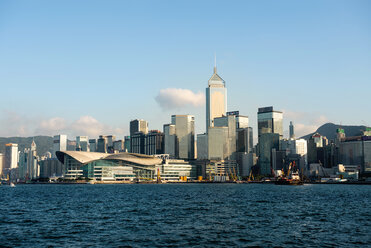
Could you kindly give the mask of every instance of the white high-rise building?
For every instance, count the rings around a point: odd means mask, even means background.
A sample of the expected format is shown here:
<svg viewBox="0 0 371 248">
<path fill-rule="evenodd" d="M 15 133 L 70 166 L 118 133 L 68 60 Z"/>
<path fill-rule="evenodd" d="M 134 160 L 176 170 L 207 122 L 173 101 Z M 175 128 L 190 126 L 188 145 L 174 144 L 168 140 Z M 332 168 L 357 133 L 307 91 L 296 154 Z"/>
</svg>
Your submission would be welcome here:
<svg viewBox="0 0 371 248">
<path fill-rule="evenodd" d="M 88 136 L 77 136 L 76 139 L 76 150 L 79 151 L 89 151 L 89 141 Z"/>
<path fill-rule="evenodd" d="M 33 140 L 31 146 L 31 147 L 27 155 L 28 155 L 27 164 L 27 172 L 30 179 L 34 179 L 39 177 L 39 169 L 37 153 L 37 147 L 35 142 Z"/>
<path fill-rule="evenodd" d="M 208 128 L 214 126 L 214 118 L 221 117 L 226 115 L 227 107 L 227 90 L 225 86 L 225 81 L 217 74 L 217 70 L 215 65 L 213 74 L 208 82 L 208 88 L 206 88 L 206 132 L 208 132 Z"/>
<path fill-rule="evenodd" d="M 55 135 L 53 139 L 53 155 L 52 153 L 53 158 L 56 158 L 56 152 L 59 151 L 67 151 L 67 135 Z"/>
<path fill-rule="evenodd" d="M 3 173 L 12 169 L 14 169 L 18 167 L 18 144 L 17 144 L 10 143 L 5 145 L 5 159 L 3 169 Z"/>
</svg>

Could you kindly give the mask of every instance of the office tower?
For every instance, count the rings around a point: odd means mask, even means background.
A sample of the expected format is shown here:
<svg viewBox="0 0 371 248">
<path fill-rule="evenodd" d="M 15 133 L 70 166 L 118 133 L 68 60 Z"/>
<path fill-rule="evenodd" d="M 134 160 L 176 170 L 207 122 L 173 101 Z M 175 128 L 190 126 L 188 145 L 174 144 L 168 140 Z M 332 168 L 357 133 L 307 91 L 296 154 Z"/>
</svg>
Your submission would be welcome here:
<svg viewBox="0 0 371 248">
<path fill-rule="evenodd" d="M 252 153 L 253 151 L 253 129 L 250 127 L 246 128 L 241 128 L 237 129 L 237 138 L 236 136 L 237 144 L 237 149 L 236 147 L 237 152 Z"/>
<path fill-rule="evenodd" d="M 224 151 L 222 156 L 222 160 L 236 160 L 236 133 L 237 121 L 236 123 L 237 117 L 234 115 L 228 115 L 226 116 L 214 118 L 214 127 L 210 127 L 209 130 L 210 130 L 217 127 L 227 127 L 227 136 L 225 136 L 225 140 L 223 142 L 224 147 Z M 211 151 L 213 148 L 213 146 L 218 146 L 218 144 L 210 144 L 210 142 L 213 143 L 218 141 L 212 141 L 214 137 L 210 137 L 209 140 L 209 152 L 214 153 Z M 223 135 L 218 138 L 224 137 L 224 132 Z M 211 136 L 211 134 L 208 135 Z"/>
<path fill-rule="evenodd" d="M 135 119 L 130 122 L 130 136 L 131 136 L 138 132 L 142 132 L 143 134 L 147 134 L 148 132 L 148 122 L 144 120 Z"/>
<path fill-rule="evenodd" d="M 76 150 L 79 151 L 84 151 L 88 152 L 89 150 L 89 141 L 88 136 L 76 136 Z"/>
<path fill-rule="evenodd" d="M 28 164 L 30 178 L 33 179 L 38 178 L 39 174 L 39 170 L 37 152 L 37 148 L 36 144 L 33 139 L 31 146 L 28 160 L 29 164 L 29 166 Z"/>
<path fill-rule="evenodd" d="M 217 74 L 217 70 L 215 65 L 213 74 L 208 82 L 208 88 L 206 88 L 206 132 L 208 132 L 208 128 L 214 126 L 213 120 L 217 117 L 221 117 L 225 115 L 227 110 L 227 90 L 225 86 L 225 81 Z"/>
<path fill-rule="evenodd" d="M 273 107 L 266 107 L 262 108 L 259 108 L 258 113 L 258 138 L 264 133 L 275 133 L 279 134 L 281 139 L 283 136 L 283 123 L 282 125 L 283 119 L 283 113 L 279 111 L 275 111 L 274 112 Z"/>
<path fill-rule="evenodd" d="M 211 160 L 218 160 L 216 161 L 224 160 L 228 160 L 229 151 L 228 132 L 228 127 L 209 127 L 207 136 L 208 140 L 208 159 Z"/>
<path fill-rule="evenodd" d="M 319 134 L 320 133 L 315 133 L 310 139 L 310 140 L 313 139 L 314 143 L 317 148 L 320 147 L 324 147 L 324 142 L 323 142 L 325 137 Z"/>
<path fill-rule="evenodd" d="M 172 122 L 170 124 L 175 125 L 176 143 L 177 150 L 176 153 L 176 157 L 180 159 L 194 159 L 195 155 L 195 140 L 194 136 L 195 134 L 194 127 L 195 129 L 194 122 L 194 115 L 171 115 Z"/>
<path fill-rule="evenodd" d="M 124 139 L 124 147 L 126 152 L 131 152 L 131 143 L 130 136 L 125 136 Z"/>
<path fill-rule="evenodd" d="M 113 135 L 106 136 L 107 138 L 107 152 L 110 153 L 114 153 L 113 143 L 116 139 L 117 138 Z"/>
<path fill-rule="evenodd" d="M 240 115 L 239 111 L 233 111 L 225 113 L 227 114 L 225 115 L 229 116 L 235 116 L 236 118 L 236 129 L 248 128 L 249 126 L 249 120 L 248 116 L 246 116 Z"/>
<path fill-rule="evenodd" d="M 161 132 L 157 130 L 151 130 L 145 137 L 145 154 L 148 155 L 164 154 L 164 133 Z"/>
<path fill-rule="evenodd" d="M 258 142 L 259 150 L 259 162 L 260 174 L 265 175 L 271 175 L 272 173 L 272 149 L 275 149 L 275 151 L 278 151 L 280 147 L 279 146 L 280 134 L 276 133 L 262 133 L 259 138 L 259 144 Z"/>
<path fill-rule="evenodd" d="M 353 166 L 358 171 L 362 174 L 366 175 L 371 173 L 371 136 L 363 136 L 359 137 L 355 137 L 349 137 L 341 142 L 339 148 L 339 163 L 349 166 Z"/>
<path fill-rule="evenodd" d="M 107 137 L 102 135 L 100 135 L 97 141 L 97 152 L 106 153 L 107 153 L 108 141 Z"/>
<path fill-rule="evenodd" d="M 4 159 L 3 174 L 8 174 L 10 170 L 17 168 L 18 164 L 18 144 L 14 144 L 10 143 L 5 145 L 5 154 Z"/>
<path fill-rule="evenodd" d="M 52 153 L 53 158 L 56 158 L 56 152 L 59 151 L 67 151 L 67 135 L 55 135 L 53 139 L 53 155 Z"/>
<path fill-rule="evenodd" d="M 296 139 L 291 139 L 287 140 L 285 139 L 280 141 L 280 147 L 283 152 L 284 150 L 286 155 L 290 154 L 294 154 L 299 155 L 303 158 L 303 163 L 302 167 L 304 167 L 307 163 L 308 148 L 307 147 L 307 141 L 303 139 L 299 139 L 295 140 Z"/>
<path fill-rule="evenodd" d="M 113 147 L 114 153 L 124 152 L 125 151 L 124 142 L 123 140 L 118 140 L 113 142 Z"/>
<path fill-rule="evenodd" d="M 294 128 L 292 121 L 290 121 L 289 132 L 289 138 L 291 139 L 295 139 Z"/>
<path fill-rule="evenodd" d="M 136 133 L 130 136 L 131 153 L 144 154 L 145 154 L 145 137 L 146 135 L 142 132 L 136 132 Z"/>
<path fill-rule="evenodd" d="M 46 159 L 39 161 L 40 174 L 40 178 L 51 178 L 62 177 L 65 175 L 66 171 L 66 166 L 63 164 L 57 159 L 46 158 Z"/>
<path fill-rule="evenodd" d="M 29 179 L 35 179 L 39 177 L 39 166 L 38 162 L 39 160 L 37 156 L 37 148 L 36 144 L 33 139 L 30 148 L 25 148 L 23 152 L 20 152 L 19 157 L 18 174 L 18 178 L 23 181 L 27 181 Z"/>
<path fill-rule="evenodd" d="M 95 139 L 89 139 L 89 151 L 92 152 L 97 152 L 97 140 Z"/>
<path fill-rule="evenodd" d="M 175 158 L 176 156 L 176 151 L 177 149 L 176 144 L 177 144 L 176 140 L 176 136 L 175 125 L 170 124 L 166 124 L 163 126 L 164 132 L 164 153 L 169 155 L 170 158 Z"/>
<path fill-rule="evenodd" d="M 208 158 L 208 136 L 205 132 L 204 134 L 198 134 L 197 137 L 197 159 L 200 160 L 207 160 Z"/>
</svg>

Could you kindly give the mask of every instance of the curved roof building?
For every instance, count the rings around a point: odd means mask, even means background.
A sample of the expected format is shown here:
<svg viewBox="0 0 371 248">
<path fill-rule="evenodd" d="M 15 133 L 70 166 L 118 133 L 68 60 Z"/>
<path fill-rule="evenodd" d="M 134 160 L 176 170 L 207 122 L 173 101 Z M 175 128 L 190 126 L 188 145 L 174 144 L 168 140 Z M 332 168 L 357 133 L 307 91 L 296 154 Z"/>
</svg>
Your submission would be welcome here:
<svg viewBox="0 0 371 248">
<path fill-rule="evenodd" d="M 64 164 L 66 169 L 64 177 L 66 179 L 93 178 L 100 181 L 131 181 L 135 179 L 149 181 L 155 180 L 159 172 L 164 180 L 178 180 L 183 177 L 196 179 L 197 167 L 183 160 L 169 160 L 166 155 L 153 156 L 133 153 L 121 153 L 113 154 L 93 152 L 73 151 L 57 151 L 56 155 L 59 161 Z"/>
<path fill-rule="evenodd" d="M 162 159 L 158 158 L 158 157 L 140 154 L 128 153 L 121 153 L 113 154 L 93 152 L 71 151 L 56 151 L 56 155 L 58 159 L 61 163 L 65 164 L 65 160 L 69 157 L 79 162 L 81 166 L 85 165 L 94 161 L 103 160 L 115 161 L 120 162 L 121 165 L 126 163 L 131 166 L 135 165 L 149 167 L 154 167 L 154 166 L 162 163 Z"/>
<path fill-rule="evenodd" d="M 139 154 L 127 153 L 123 153 L 113 154 L 93 152 L 73 151 L 57 151 L 56 155 L 59 161 L 65 165 L 66 170 L 64 176 L 67 179 L 77 179 L 82 177 L 89 178 L 97 178 L 100 180 L 117 180 L 131 180 L 135 177 L 144 179 L 148 178 L 153 179 L 157 165 L 162 165 L 162 159 L 157 157 Z"/>
</svg>

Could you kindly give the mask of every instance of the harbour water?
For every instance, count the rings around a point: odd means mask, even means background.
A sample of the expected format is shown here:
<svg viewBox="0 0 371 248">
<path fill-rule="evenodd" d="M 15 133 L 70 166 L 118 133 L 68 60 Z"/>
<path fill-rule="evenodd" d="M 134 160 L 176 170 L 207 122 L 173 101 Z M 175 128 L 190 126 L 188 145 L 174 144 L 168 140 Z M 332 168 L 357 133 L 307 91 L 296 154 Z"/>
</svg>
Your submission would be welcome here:
<svg viewBox="0 0 371 248">
<path fill-rule="evenodd" d="M 371 247 L 371 185 L 320 185 L 282 186 L 267 184 L 182 184 L 96 185 L 49 185 L 18 185 L 14 187 L 0 186 L 0 246 L 7 247 L 137 247 L 246 247 L 252 246 L 269 247 Z"/>
</svg>

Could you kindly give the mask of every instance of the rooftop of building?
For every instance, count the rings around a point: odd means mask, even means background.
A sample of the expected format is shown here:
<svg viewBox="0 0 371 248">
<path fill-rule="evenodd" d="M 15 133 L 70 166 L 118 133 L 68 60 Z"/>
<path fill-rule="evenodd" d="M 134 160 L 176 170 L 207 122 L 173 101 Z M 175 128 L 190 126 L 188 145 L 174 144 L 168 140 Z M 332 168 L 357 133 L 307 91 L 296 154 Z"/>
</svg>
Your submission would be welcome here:
<svg viewBox="0 0 371 248">
<path fill-rule="evenodd" d="M 208 82 L 209 82 L 209 86 L 212 85 L 218 85 L 225 86 L 225 82 L 217 73 L 217 69 L 215 65 L 213 75 L 211 77 Z"/>
<path fill-rule="evenodd" d="M 267 107 L 263 107 L 258 109 L 258 114 L 265 113 L 275 112 L 276 113 L 282 113 L 284 112 L 274 110 L 273 107 L 274 106 L 271 106 Z"/>
<path fill-rule="evenodd" d="M 160 158 L 153 156 L 140 154 L 130 153 L 126 153 L 126 152 L 114 154 L 104 153 L 93 152 L 75 151 L 56 151 L 56 155 L 58 159 L 61 163 L 64 163 L 64 158 L 66 154 L 71 157 L 83 165 L 94 161 L 101 160 L 114 160 L 127 162 L 145 166 L 152 166 L 163 163 Z"/>
</svg>

